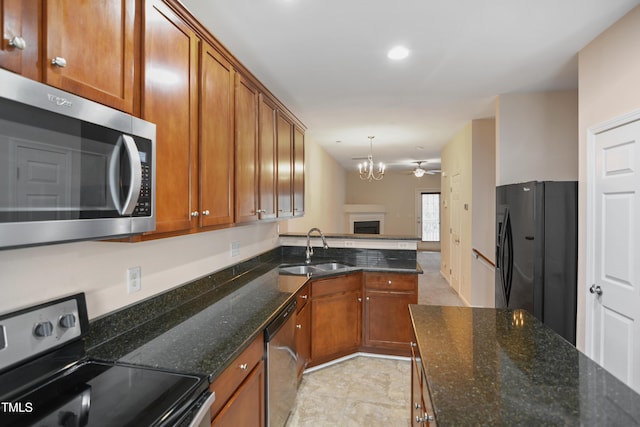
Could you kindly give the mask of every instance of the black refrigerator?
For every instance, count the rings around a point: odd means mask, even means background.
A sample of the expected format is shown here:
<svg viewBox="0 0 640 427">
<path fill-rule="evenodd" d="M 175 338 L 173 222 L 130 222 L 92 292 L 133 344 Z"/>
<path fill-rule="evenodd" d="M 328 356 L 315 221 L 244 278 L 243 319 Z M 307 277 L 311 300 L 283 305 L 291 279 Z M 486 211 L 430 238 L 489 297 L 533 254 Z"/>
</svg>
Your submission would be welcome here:
<svg viewBox="0 0 640 427">
<path fill-rule="evenodd" d="M 577 182 L 560 182 L 546 181 L 504 185 L 496 188 L 496 251 L 495 308 L 526 309 L 546 325 L 575 345 L 577 292 Z"/>
</svg>

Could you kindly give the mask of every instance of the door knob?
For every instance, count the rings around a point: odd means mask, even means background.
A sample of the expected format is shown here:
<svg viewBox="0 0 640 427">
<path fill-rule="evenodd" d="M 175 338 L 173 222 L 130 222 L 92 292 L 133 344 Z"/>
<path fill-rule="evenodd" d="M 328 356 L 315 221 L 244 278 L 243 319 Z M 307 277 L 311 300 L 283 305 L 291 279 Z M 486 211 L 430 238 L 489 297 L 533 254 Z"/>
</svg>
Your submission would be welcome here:
<svg viewBox="0 0 640 427">
<path fill-rule="evenodd" d="M 591 294 L 595 294 L 599 296 L 600 296 L 603 294 L 603 290 L 602 289 L 599 285 L 597 287 L 594 283 L 590 288 L 589 290 Z"/>
</svg>

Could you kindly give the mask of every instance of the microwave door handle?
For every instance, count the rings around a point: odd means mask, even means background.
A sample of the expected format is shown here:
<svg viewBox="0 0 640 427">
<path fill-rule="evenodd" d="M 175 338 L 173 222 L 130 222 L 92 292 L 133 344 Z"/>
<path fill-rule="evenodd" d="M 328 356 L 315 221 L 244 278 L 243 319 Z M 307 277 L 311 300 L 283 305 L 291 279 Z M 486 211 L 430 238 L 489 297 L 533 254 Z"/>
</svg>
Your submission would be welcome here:
<svg viewBox="0 0 640 427">
<path fill-rule="evenodd" d="M 120 210 L 120 214 L 124 216 L 128 216 L 132 214 L 137 204 L 139 198 L 142 181 L 142 168 L 140 156 L 135 142 L 131 136 L 123 134 L 121 137 L 129 159 L 130 173 L 131 181 L 128 194 L 123 205 Z"/>
</svg>

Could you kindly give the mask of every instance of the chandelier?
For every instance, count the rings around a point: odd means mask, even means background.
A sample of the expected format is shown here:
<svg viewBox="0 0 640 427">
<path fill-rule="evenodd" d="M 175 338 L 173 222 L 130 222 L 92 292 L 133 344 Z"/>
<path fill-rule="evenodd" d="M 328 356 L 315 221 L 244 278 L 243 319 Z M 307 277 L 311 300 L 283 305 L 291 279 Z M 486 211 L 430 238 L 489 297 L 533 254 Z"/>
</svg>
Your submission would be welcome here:
<svg viewBox="0 0 640 427">
<path fill-rule="evenodd" d="M 374 136 L 368 136 L 370 143 L 370 152 L 368 156 L 366 161 L 358 165 L 360 179 L 372 181 L 373 180 L 380 180 L 383 178 L 385 171 L 385 166 L 381 161 L 374 172 L 374 163 L 373 158 L 372 143 Z"/>
</svg>

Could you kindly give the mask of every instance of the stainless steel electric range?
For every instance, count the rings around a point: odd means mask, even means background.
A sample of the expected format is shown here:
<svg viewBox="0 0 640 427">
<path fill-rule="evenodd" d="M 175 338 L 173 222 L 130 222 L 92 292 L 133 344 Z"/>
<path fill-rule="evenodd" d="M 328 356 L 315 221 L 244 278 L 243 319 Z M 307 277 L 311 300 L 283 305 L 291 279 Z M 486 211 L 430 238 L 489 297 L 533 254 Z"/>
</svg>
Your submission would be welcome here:
<svg viewBox="0 0 640 427">
<path fill-rule="evenodd" d="M 88 331 L 89 325 L 84 294 L 78 294 L 0 316 L 0 426 L 79 426 L 161 426 L 192 425 L 204 418 L 213 399 L 206 376 L 188 375 L 145 367 L 87 359 L 82 338 Z"/>
</svg>

